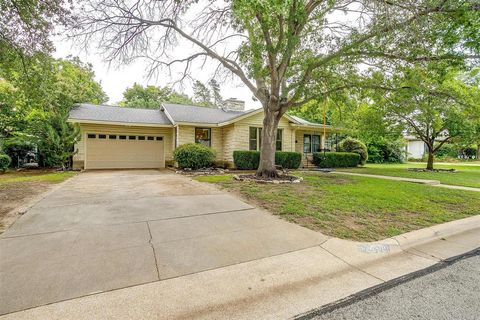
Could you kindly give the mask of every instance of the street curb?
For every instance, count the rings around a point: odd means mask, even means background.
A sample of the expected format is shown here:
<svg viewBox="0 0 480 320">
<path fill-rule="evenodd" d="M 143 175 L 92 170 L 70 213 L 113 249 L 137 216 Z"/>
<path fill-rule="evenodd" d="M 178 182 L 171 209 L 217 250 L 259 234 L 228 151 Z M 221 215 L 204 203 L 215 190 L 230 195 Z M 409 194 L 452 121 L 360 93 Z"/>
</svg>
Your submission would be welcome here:
<svg viewBox="0 0 480 320">
<path fill-rule="evenodd" d="M 293 317 L 294 320 L 308 320 L 314 317 L 327 314 L 339 309 L 343 308 L 363 300 L 399 285 L 405 283 L 447 267 L 459 261 L 475 256 L 480 255 L 480 247 L 470 251 L 456 256 L 445 259 L 429 267 L 399 277 L 377 285 L 358 292 L 337 301 L 325 305 L 321 307 Z"/>
</svg>

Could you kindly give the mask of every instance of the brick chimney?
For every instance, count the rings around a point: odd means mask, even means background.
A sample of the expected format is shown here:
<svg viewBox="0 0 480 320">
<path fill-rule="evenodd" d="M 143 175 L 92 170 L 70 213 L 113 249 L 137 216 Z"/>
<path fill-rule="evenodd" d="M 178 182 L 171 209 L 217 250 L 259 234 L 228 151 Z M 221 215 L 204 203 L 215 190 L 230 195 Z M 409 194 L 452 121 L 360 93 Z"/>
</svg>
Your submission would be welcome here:
<svg viewBox="0 0 480 320">
<path fill-rule="evenodd" d="M 236 99 L 237 98 L 230 98 L 225 100 L 224 99 L 222 109 L 225 111 L 244 111 L 245 109 L 245 101 Z"/>
</svg>

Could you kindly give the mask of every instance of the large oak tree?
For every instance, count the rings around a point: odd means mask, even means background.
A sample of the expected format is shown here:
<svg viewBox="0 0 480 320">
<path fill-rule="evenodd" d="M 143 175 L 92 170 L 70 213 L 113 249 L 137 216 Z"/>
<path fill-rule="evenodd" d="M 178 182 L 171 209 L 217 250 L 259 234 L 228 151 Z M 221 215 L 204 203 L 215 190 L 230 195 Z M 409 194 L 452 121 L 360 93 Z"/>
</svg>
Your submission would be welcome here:
<svg viewBox="0 0 480 320">
<path fill-rule="evenodd" d="M 313 99 L 320 99 L 330 94 L 362 83 L 358 77 L 368 76 L 369 69 L 386 70 L 393 64 L 406 64 L 420 60 L 424 61 L 476 59 L 480 47 L 479 20 L 480 5 L 477 0 L 245 0 L 220 1 L 171 0 L 84 0 L 77 21 L 75 34 L 88 43 L 96 40 L 106 59 L 127 62 L 140 58 L 150 61 L 150 73 L 182 64 L 183 78 L 188 76 L 196 59 L 202 62 L 210 59 L 242 81 L 263 106 L 264 116 L 260 164 L 256 175 L 272 177 L 277 175 L 274 162 L 275 140 L 278 122 L 284 113 Z M 194 52 L 171 54 L 179 42 L 190 42 L 194 48 Z"/>
</svg>

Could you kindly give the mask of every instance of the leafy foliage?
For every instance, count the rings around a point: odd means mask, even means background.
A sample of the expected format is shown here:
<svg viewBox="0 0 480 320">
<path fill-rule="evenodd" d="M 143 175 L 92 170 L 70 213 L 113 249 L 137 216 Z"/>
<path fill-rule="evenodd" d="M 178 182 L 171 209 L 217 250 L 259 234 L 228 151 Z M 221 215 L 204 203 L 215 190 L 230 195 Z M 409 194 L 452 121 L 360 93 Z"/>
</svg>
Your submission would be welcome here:
<svg viewBox="0 0 480 320">
<path fill-rule="evenodd" d="M 378 138 L 378 139 L 366 144 L 368 153 L 368 163 L 400 163 L 404 161 L 405 155 L 404 146 L 405 148 L 405 143 L 400 140 L 391 141 L 386 139 Z"/>
<path fill-rule="evenodd" d="M 211 166 L 214 162 L 215 158 L 215 151 L 211 148 L 205 146 L 201 144 L 190 143 L 181 145 L 175 149 L 174 154 L 174 159 L 178 164 L 179 168 L 184 168 L 197 169 Z"/>
<path fill-rule="evenodd" d="M 298 152 L 297 152 L 276 151 L 275 154 L 275 164 L 282 167 L 284 169 L 295 169 L 299 168 L 300 164 L 301 164 L 302 154 Z"/>
<path fill-rule="evenodd" d="M 123 94 L 123 100 L 119 104 L 126 107 L 135 108 L 158 109 L 162 102 L 178 103 L 183 104 L 193 104 L 193 101 L 186 95 L 175 91 L 167 87 L 148 86 L 144 87 L 139 84 L 135 83 L 132 87 L 126 89 Z"/>
<path fill-rule="evenodd" d="M 260 151 L 255 151 L 237 150 L 233 152 L 234 163 L 236 168 L 242 170 L 255 170 L 258 168 L 260 159 Z M 295 152 L 275 151 L 275 164 L 285 169 L 296 169 L 300 166 L 302 157 L 301 153 Z"/>
<path fill-rule="evenodd" d="M 0 133 L 5 142 L 20 145 L 25 144 L 38 146 L 38 152 L 42 165 L 67 167 L 67 160 L 73 153 L 73 144 L 78 138 L 78 130 L 66 122 L 69 112 L 75 103 L 95 103 L 99 104 L 107 100 L 106 96 L 101 87 L 95 80 L 91 65 L 82 63 L 78 58 L 62 59 L 54 59 L 44 55 L 38 55 L 28 61 L 30 67 L 26 69 L 21 67 L 23 61 L 19 60 L 5 68 L 0 68 L 0 77 L 4 79 L 0 81 L 0 104 L 2 108 L 0 115 Z"/>
<path fill-rule="evenodd" d="M 351 152 L 359 154 L 360 158 L 360 164 L 363 165 L 365 164 L 368 158 L 368 152 L 367 148 L 364 143 L 356 139 L 350 138 L 348 137 L 340 142 L 339 145 L 339 151 L 344 152 Z"/>
<path fill-rule="evenodd" d="M 11 158 L 8 155 L 4 154 L 0 154 L 0 172 L 5 172 L 8 168 L 9 167 L 11 162 Z"/>
<path fill-rule="evenodd" d="M 359 153 L 347 152 L 326 152 L 325 154 L 321 152 L 316 152 L 318 153 L 313 153 L 313 161 L 316 166 L 322 168 L 326 168 L 349 167 L 355 167 L 359 165 L 361 159 Z"/>
<path fill-rule="evenodd" d="M 235 150 L 237 151 L 233 151 L 233 155 L 234 163 L 236 168 L 242 170 L 255 170 L 258 168 L 260 160 L 260 152 L 258 151 L 243 151 Z"/>
</svg>

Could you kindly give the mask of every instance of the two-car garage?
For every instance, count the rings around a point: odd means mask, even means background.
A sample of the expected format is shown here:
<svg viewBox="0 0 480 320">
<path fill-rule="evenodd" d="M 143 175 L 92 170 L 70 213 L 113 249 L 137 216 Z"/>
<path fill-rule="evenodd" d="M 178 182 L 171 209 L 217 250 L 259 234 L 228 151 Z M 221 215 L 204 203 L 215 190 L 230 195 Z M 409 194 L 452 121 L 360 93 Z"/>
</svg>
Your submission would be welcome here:
<svg viewBox="0 0 480 320">
<path fill-rule="evenodd" d="M 144 168 L 165 168 L 164 145 L 164 137 L 159 135 L 153 135 L 126 133 L 115 134 L 111 133 L 86 132 L 84 138 L 84 155 L 85 159 L 84 166 L 85 169 L 116 169 L 133 168 L 137 169 Z"/>
</svg>

